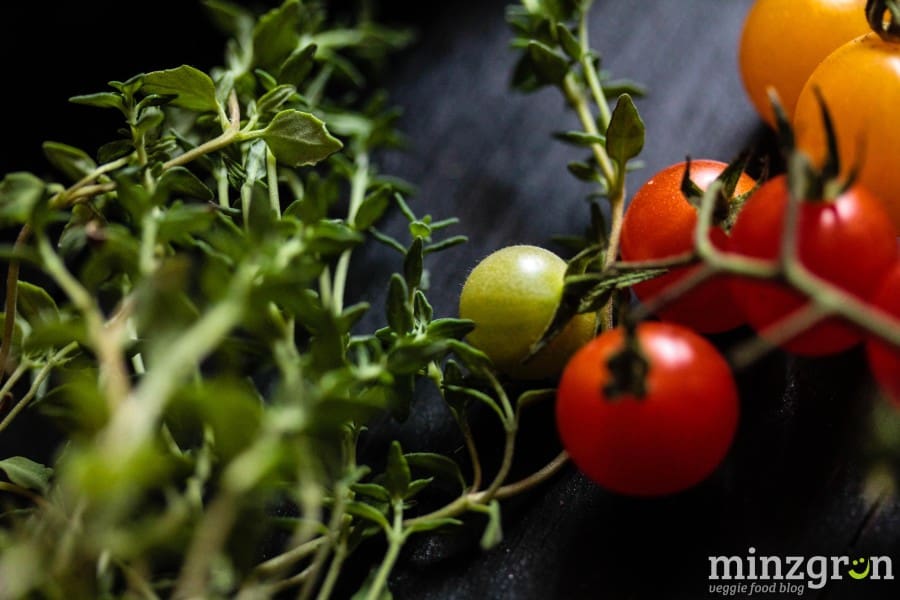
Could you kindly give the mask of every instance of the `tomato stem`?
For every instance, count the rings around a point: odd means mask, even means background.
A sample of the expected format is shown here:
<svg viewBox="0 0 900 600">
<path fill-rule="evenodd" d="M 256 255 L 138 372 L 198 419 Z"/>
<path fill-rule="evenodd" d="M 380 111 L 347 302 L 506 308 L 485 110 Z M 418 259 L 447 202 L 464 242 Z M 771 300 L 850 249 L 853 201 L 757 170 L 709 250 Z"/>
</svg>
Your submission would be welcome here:
<svg viewBox="0 0 900 600">
<path fill-rule="evenodd" d="M 610 357 L 607 362 L 607 367 L 611 375 L 610 381 L 603 387 L 602 393 L 609 401 L 614 401 L 623 396 L 641 399 L 647 395 L 647 376 L 649 372 L 650 364 L 641 347 L 637 334 L 637 321 L 627 318 L 623 321 L 624 335 L 622 348 Z"/>
<path fill-rule="evenodd" d="M 698 223 L 695 233 L 695 246 L 698 254 L 706 266 L 724 274 L 736 275 L 755 279 L 780 280 L 807 297 L 816 305 L 832 314 L 840 316 L 871 334 L 900 347 L 900 320 L 881 311 L 875 310 L 866 302 L 844 291 L 810 272 L 796 256 L 789 255 L 772 261 L 750 258 L 718 250 L 708 239 L 711 223 L 711 216 L 716 198 L 718 182 L 714 182 L 703 195 Z M 676 298 L 668 298 L 667 303 Z"/>
<path fill-rule="evenodd" d="M 730 362 L 735 369 L 743 369 L 759 360 L 770 351 L 792 340 L 800 334 L 811 328 L 832 314 L 830 310 L 815 303 L 810 303 L 760 331 L 758 335 L 739 347 L 731 353 Z"/>
<path fill-rule="evenodd" d="M 868 0 L 866 7 L 866 17 L 871 29 L 886 41 L 893 42 L 900 42 L 900 5 L 894 0 Z"/>
</svg>

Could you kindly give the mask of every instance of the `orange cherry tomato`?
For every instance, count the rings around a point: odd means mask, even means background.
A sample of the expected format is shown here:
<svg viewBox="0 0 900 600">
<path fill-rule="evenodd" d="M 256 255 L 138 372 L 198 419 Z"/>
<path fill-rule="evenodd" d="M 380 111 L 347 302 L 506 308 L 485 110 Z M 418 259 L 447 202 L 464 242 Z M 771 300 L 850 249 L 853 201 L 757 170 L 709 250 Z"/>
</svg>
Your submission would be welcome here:
<svg viewBox="0 0 900 600">
<path fill-rule="evenodd" d="M 751 101 L 762 118 L 773 128 L 775 121 L 767 91 L 770 86 L 774 88 L 788 115 L 792 115 L 802 88 L 810 75 L 819 63 L 842 44 L 870 31 L 865 16 L 865 0 L 757 0 L 746 17 L 739 46 L 739 65 L 744 86 Z"/>
<path fill-rule="evenodd" d="M 822 163 L 826 153 L 826 144 L 820 108 L 815 95 L 815 87 L 820 90 L 831 115 L 837 136 L 842 171 L 845 175 L 857 166 L 861 167 L 858 180 L 879 198 L 887 209 L 896 227 L 900 228 L 900 130 L 896 121 L 900 98 L 900 42 L 883 41 L 876 33 L 870 33 L 844 45 L 821 63 L 811 75 L 799 97 L 794 118 L 794 126 L 798 147 L 810 155 L 814 162 Z"/>
</svg>

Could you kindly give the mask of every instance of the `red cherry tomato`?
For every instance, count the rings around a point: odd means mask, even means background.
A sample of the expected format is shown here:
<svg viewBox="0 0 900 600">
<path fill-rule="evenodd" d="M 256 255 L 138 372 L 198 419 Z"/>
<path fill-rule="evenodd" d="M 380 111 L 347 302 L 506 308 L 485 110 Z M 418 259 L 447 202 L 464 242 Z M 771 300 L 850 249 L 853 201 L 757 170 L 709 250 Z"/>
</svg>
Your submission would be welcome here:
<svg viewBox="0 0 900 600">
<path fill-rule="evenodd" d="M 629 395 L 609 397 L 605 389 L 613 378 L 607 363 L 623 346 L 624 336 L 621 329 L 607 331 L 584 346 L 573 356 L 563 373 L 558 389 L 556 409 L 557 425 L 563 444 L 576 466 L 587 476 L 606 489 L 627 495 L 650 496 L 670 494 L 684 490 L 702 481 L 713 472 L 725 457 L 735 434 L 739 412 L 738 393 L 728 365 L 710 342 L 685 327 L 668 323 L 644 322 L 637 329 L 638 342 L 649 363 L 644 397 Z"/>
<path fill-rule="evenodd" d="M 798 219 L 798 250 L 801 263 L 813 273 L 849 293 L 864 299 L 870 297 L 875 287 L 896 260 L 897 252 L 896 233 L 890 218 L 880 202 L 863 187 L 855 185 L 833 200 L 805 201 L 801 204 Z M 774 259 L 779 255 L 784 218 L 789 196 L 785 175 L 781 175 L 770 180 L 760 187 L 743 207 L 731 232 L 731 249 L 739 254 L 762 259 Z M 735 300 L 742 308 L 751 326 L 762 332 L 805 305 L 808 299 L 778 283 L 735 278 L 732 286 Z M 862 340 L 861 331 L 836 318 L 830 318 L 785 344 L 784 348 L 796 354 L 812 356 L 831 354 L 848 349 Z"/>
<path fill-rule="evenodd" d="M 683 162 L 668 167 L 657 173 L 640 188 L 632 198 L 624 218 L 621 237 L 621 255 L 624 261 L 644 261 L 676 256 L 692 251 L 698 211 L 685 198 L 681 191 L 681 183 L 685 168 Z M 744 316 L 732 299 L 727 278 L 716 278 L 701 285 L 660 311 L 659 317 L 664 320 L 680 323 L 702 333 L 717 333 L 733 329 L 744 323 Z M 633 290 L 640 300 L 646 302 L 699 267 L 683 267 L 674 269 L 662 276 L 634 285 Z M 691 160 L 691 179 L 704 191 L 728 165 L 722 162 L 709 160 Z M 715 227 L 710 232 L 712 242 L 719 249 L 728 249 L 728 236 L 721 228 Z M 752 190 L 756 183 L 753 178 L 745 174 L 739 179 L 734 195 L 742 195 Z"/>
<path fill-rule="evenodd" d="M 900 349 L 879 338 L 871 337 L 866 345 L 866 349 L 868 360 L 872 374 L 883 391 L 900 410 Z M 895 317 L 900 319 L 900 263 L 897 263 L 880 284 L 872 299 L 872 304 L 876 307 Z"/>
</svg>

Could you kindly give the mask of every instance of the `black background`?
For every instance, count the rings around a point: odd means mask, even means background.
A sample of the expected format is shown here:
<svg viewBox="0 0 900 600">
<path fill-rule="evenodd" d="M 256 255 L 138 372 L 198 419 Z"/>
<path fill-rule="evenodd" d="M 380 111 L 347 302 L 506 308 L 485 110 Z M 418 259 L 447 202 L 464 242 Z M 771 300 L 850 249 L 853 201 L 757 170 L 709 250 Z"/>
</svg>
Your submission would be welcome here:
<svg viewBox="0 0 900 600">
<path fill-rule="evenodd" d="M 862 493 L 867 420 L 876 395 L 861 352 L 855 350 L 836 357 L 806 361 L 775 353 L 737 375 L 741 387 L 742 421 L 732 452 L 716 474 L 697 488 L 666 499 L 636 500 L 609 494 L 584 479 L 571 466 L 546 485 L 504 504 L 505 540 L 487 554 L 478 550 L 479 518 L 471 518 L 462 534 L 411 541 L 390 583 L 396 599 L 529 598 L 695 599 L 708 597 L 708 555 L 745 555 L 750 545 L 769 555 L 889 555 L 900 560 L 900 504 L 894 499 L 876 501 Z M 462 219 L 458 231 L 472 240 L 431 264 L 432 296 L 437 314 L 455 315 L 457 296 L 468 269 L 491 250 L 517 242 L 553 247 L 551 236 L 581 231 L 587 214 L 582 198 L 592 191 L 566 174 L 565 165 L 580 153 L 551 139 L 552 132 L 579 127 L 554 89 L 523 97 L 507 85 L 514 61 L 502 0 L 450 2 L 385 2 L 388 21 L 418 28 L 419 42 L 392 61 L 385 83 L 405 113 L 400 125 L 410 142 L 406 151 L 381 156 L 382 171 L 404 177 L 419 187 L 411 201 L 417 212 Z M 18 170 L 49 174 L 39 146 L 43 140 L 61 141 L 92 151 L 115 135 L 116 116 L 65 102 L 72 95 L 101 91 L 108 80 L 187 63 L 205 70 L 221 62 L 223 37 L 211 27 L 198 1 L 171 0 L 154 2 L 4 3 L 0 11 L 0 173 Z M 737 70 L 737 40 L 750 0 L 656 0 L 644 2 L 598 2 L 591 16 L 593 43 L 603 54 L 605 69 L 648 85 L 649 95 L 637 103 L 647 126 L 646 167 L 631 178 L 632 191 L 657 169 L 690 156 L 729 160 L 745 149 L 768 154 L 772 141 L 743 94 Z M 361 445 L 364 456 L 382 456 L 387 438 L 397 435 L 407 450 L 458 451 L 459 442 L 445 410 L 432 394 L 424 393 L 410 421 L 376 423 Z M 514 472 L 524 475 L 555 455 L 558 448 L 550 407 L 536 407 L 525 416 Z M 385 275 L 398 268 L 393 256 L 374 248 L 358 255 L 350 295 L 382 305 Z M 803 598 L 900 598 L 895 582 L 832 582 L 824 591 L 807 590 Z M 346 595 L 364 574 L 363 559 L 378 552 L 376 544 L 364 548 L 341 585 Z M 476 415 L 480 440 L 497 439 L 489 415 Z M 747 331 L 712 338 L 725 350 L 749 336 Z M 395 214 L 384 228 L 397 232 L 404 225 Z"/>
</svg>

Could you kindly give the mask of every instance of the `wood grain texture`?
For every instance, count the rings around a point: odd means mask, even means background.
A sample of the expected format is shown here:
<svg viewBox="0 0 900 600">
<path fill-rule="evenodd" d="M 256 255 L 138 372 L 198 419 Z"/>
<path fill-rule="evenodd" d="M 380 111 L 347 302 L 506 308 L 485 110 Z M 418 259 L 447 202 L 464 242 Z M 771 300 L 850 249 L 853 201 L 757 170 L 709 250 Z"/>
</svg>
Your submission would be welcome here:
<svg viewBox="0 0 900 600">
<path fill-rule="evenodd" d="M 721 470 L 697 488 L 670 498 L 638 501 L 606 493 L 569 467 L 549 483 L 504 504 L 505 540 L 488 553 L 477 548 L 482 518 L 467 518 L 467 527 L 451 535 L 412 539 L 389 583 L 397 600 L 539 599 L 690 600 L 708 597 L 708 555 L 746 554 L 750 546 L 770 555 L 888 554 L 900 562 L 900 504 L 894 499 L 877 501 L 863 495 L 862 448 L 874 392 L 860 351 L 810 362 L 775 354 L 739 374 L 743 417 L 735 446 Z M 566 162 L 581 158 L 580 153 L 551 139 L 552 132 L 579 127 L 557 92 L 549 89 L 527 97 L 509 90 L 509 78 L 514 60 L 502 0 L 438 2 L 384 2 L 393 20 L 419 28 L 420 41 L 393 61 L 388 88 L 405 112 L 401 122 L 410 147 L 379 157 L 383 172 L 405 178 L 419 187 L 410 201 L 416 211 L 440 218 L 457 215 L 471 242 L 441 255 L 430 267 L 432 295 L 437 314 L 455 315 L 458 294 L 469 268 L 491 251 L 516 242 L 552 246 L 553 235 L 581 231 L 588 213 L 582 199 L 593 190 L 566 174 Z M 636 2 L 598 0 L 590 21 L 593 40 L 613 74 L 646 83 L 651 93 L 637 104 L 647 125 L 646 167 L 629 179 L 632 192 L 653 172 L 688 155 L 728 160 L 749 147 L 765 155 L 772 143 L 744 95 L 738 76 L 736 50 L 740 27 L 751 0 L 651 0 Z M 66 96 L 100 90 L 107 79 L 188 62 L 205 69 L 219 61 L 220 37 L 196 33 L 197 5 L 180 0 L 158 3 L 159 11 L 128 27 L 109 26 L 116 3 L 73 3 L 42 24 L 34 20 L 38 8 L 0 7 L 1 61 L 9 81 L 0 101 L 0 114 L 11 119 L 0 159 L 0 172 L 19 169 L 43 170 L 38 141 L 49 138 L 90 148 L 109 138 L 115 127 L 85 132 L 79 125 L 89 108 L 64 106 Z M 385 419 L 372 425 L 362 442 L 363 459 L 378 462 L 392 437 L 400 438 L 406 450 L 445 451 L 463 460 L 461 441 L 446 408 L 426 385 L 407 423 Z M 375 245 L 358 254 L 348 295 L 376 306 L 362 326 L 381 325 L 386 275 L 400 268 L 397 256 Z M 522 476 L 551 459 L 559 449 L 550 405 L 532 407 L 524 418 L 514 473 Z M 802 597 L 857 600 L 899 598 L 898 586 L 888 582 L 859 584 L 843 581 Z M 488 468 L 496 467 L 498 430 L 490 415 L 475 410 L 473 418 Z M 376 541 L 363 547 L 341 584 L 341 597 L 350 596 L 381 549 Z M 712 339 L 725 350 L 750 334 L 740 331 Z M 110 48 L 132 48 L 128 40 L 146 34 L 139 51 L 103 53 Z M 393 214 L 382 228 L 398 235 L 406 225 Z M 164 26 L 176 29 L 163 40 L 148 33 Z M 40 73 L 57 65 L 58 80 Z"/>
</svg>

